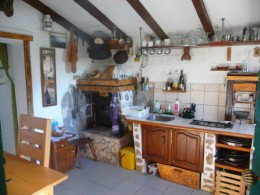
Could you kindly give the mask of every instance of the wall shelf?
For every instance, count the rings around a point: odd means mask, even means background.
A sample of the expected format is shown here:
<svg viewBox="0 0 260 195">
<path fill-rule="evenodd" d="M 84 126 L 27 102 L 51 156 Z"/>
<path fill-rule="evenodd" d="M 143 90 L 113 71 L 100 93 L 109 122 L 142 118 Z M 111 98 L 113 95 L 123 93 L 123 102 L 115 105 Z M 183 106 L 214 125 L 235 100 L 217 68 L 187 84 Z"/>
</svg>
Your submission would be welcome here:
<svg viewBox="0 0 260 195">
<path fill-rule="evenodd" d="M 253 151 L 249 148 L 235 146 L 231 146 L 226 144 L 219 143 L 216 143 L 216 147 L 224 148 L 229 149 L 240 151 L 249 152 Z"/>
<path fill-rule="evenodd" d="M 99 80 L 95 79 L 97 80 L 77 80 L 77 88 L 82 91 L 89 91 L 108 92 L 114 92 L 125 91 L 134 90 L 134 80 L 130 79 L 126 80 L 115 80 L 117 79 L 111 80 Z"/>
<path fill-rule="evenodd" d="M 141 49 L 145 49 L 160 48 L 168 48 L 177 49 L 181 49 L 185 47 L 196 48 L 213 47 L 233 46 L 238 46 L 251 45 L 255 45 L 260 44 L 260 40 L 256 40 L 252 41 L 228 41 L 214 42 L 210 42 L 206 44 L 190 45 L 186 45 L 178 46 L 174 45 L 166 46 L 161 46 L 145 47 L 141 47 Z"/>
<path fill-rule="evenodd" d="M 247 104 L 251 104 L 255 105 L 256 102 L 254 101 L 243 101 L 233 100 L 233 103 L 238 103 Z"/>
<path fill-rule="evenodd" d="M 178 89 L 174 89 L 172 90 L 161 90 L 164 92 L 175 92 L 182 93 L 186 93 L 186 91 L 184 90 Z"/>
<path fill-rule="evenodd" d="M 244 170 L 245 169 L 249 167 L 248 162 L 246 165 L 242 166 L 235 166 L 237 167 L 229 165 L 224 163 L 223 164 L 217 161 L 215 161 L 215 167 L 220 168 L 221 168 L 234 171 L 242 173 Z"/>
</svg>

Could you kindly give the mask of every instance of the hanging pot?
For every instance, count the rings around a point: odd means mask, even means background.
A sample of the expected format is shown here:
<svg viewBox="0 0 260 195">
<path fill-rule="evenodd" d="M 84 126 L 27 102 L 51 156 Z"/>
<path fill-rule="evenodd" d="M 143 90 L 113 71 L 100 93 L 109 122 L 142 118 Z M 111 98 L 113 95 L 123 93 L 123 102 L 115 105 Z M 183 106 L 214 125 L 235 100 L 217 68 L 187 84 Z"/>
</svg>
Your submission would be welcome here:
<svg viewBox="0 0 260 195">
<path fill-rule="evenodd" d="M 123 50 L 121 50 L 117 52 L 114 56 L 114 60 L 117 64 L 121 64 L 125 63 L 128 59 L 128 55 L 127 51 Z"/>
</svg>

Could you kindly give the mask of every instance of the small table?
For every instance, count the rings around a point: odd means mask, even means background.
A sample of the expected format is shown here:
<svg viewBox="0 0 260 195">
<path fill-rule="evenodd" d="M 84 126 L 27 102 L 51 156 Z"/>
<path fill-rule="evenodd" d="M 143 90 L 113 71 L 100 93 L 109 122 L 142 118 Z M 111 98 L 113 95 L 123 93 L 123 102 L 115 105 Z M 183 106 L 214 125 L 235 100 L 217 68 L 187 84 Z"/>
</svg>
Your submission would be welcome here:
<svg viewBox="0 0 260 195">
<path fill-rule="evenodd" d="M 7 184 L 8 195 L 16 195 L 21 194 L 25 195 L 48 194 L 53 195 L 53 187 L 58 184 L 62 182 L 68 178 L 66 174 L 55 171 L 55 170 L 38 165 L 14 155 L 4 152 L 4 156 L 6 163 L 4 166 L 5 169 L 6 179 L 11 179 Z"/>
</svg>

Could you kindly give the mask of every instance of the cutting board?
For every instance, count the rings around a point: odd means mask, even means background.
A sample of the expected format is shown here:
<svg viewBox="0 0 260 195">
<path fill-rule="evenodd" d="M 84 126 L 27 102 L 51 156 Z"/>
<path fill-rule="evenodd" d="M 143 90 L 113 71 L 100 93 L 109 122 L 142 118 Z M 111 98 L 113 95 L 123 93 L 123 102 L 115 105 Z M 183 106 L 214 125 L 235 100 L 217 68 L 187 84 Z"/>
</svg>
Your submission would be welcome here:
<svg viewBox="0 0 260 195">
<path fill-rule="evenodd" d="M 107 66 L 103 73 L 101 75 L 100 79 L 113 79 L 113 72 L 115 68 L 115 65 L 110 65 L 108 66 Z"/>
</svg>

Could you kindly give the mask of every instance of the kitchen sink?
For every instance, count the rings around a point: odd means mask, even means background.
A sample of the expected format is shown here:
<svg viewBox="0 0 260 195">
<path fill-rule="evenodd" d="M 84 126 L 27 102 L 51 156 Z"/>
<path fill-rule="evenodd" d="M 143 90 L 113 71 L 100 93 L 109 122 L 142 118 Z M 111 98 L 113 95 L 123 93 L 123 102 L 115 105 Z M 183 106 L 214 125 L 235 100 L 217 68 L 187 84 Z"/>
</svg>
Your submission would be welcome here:
<svg viewBox="0 0 260 195">
<path fill-rule="evenodd" d="M 148 120 L 153 121 L 157 121 L 166 122 L 174 120 L 174 117 L 170 116 L 167 116 L 154 114 L 149 116 L 145 119 Z"/>
</svg>

